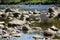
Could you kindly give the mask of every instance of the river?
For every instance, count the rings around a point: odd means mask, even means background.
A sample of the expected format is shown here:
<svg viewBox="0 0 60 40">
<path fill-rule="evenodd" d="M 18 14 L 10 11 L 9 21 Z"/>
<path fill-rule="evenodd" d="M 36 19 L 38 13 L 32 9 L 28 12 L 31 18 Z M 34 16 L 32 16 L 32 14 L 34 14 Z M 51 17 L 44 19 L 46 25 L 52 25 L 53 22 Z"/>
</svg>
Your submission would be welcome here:
<svg viewBox="0 0 60 40">
<path fill-rule="evenodd" d="M 51 7 L 54 7 L 56 5 L 0 5 L 0 9 L 4 9 L 10 7 L 11 8 L 15 8 L 16 9 L 17 8 L 23 10 L 21 9 L 30 10 L 35 10 L 35 9 L 39 10 L 43 10 L 47 9 Z M 24 34 L 24 36 L 20 37 L 13 37 L 9 39 L 8 40 L 35 40 L 31 37 L 38 35 L 39 34 Z M 0 40 L 6 40 L 8 39 L 1 39 L 0 37 Z"/>
<path fill-rule="evenodd" d="M 23 9 L 28 10 L 35 10 L 35 9 L 39 10 L 43 10 L 47 9 L 51 7 L 54 7 L 56 5 L 0 5 L 0 8 L 3 9 L 11 7 L 9 8 L 13 8 L 17 9 L 16 8 L 21 9 L 25 10 Z"/>
</svg>

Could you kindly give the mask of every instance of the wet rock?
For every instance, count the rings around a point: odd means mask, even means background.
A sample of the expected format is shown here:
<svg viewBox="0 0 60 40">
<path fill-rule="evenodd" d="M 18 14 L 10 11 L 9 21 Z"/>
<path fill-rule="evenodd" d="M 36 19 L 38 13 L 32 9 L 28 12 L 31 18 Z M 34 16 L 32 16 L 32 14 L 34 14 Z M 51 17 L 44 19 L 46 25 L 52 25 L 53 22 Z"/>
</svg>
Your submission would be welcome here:
<svg viewBox="0 0 60 40">
<path fill-rule="evenodd" d="M 13 15 L 15 18 L 19 17 L 19 13 L 13 13 Z"/>
<path fill-rule="evenodd" d="M 9 8 L 8 7 L 5 11 L 5 13 L 10 12 L 14 12 Z"/>
<path fill-rule="evenodd" d="M 25 33 L 27 33 L 28 29 L 29 28 L 23 27 L 22 26 L 22 31 Z"/>
</svg>

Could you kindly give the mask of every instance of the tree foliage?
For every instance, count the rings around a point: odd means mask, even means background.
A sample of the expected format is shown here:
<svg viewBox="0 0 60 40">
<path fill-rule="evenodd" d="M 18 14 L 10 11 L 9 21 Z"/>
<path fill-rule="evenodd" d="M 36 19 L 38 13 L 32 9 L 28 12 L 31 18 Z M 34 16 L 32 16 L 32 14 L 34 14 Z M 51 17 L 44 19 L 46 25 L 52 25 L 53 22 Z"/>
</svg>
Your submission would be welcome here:
<svg viewBox="0 0 60 40">
<path fill-rule="evenodd" d="M 23 3 L 27 2 L 25 3 L 60 3 L 60 0 L 0 0 L 0 3 L 8 3 L 6 4 L 13 2 L 14 3 L 18 3 L 19 2 L 20 3 L 24 2 Z"/>
</svg>

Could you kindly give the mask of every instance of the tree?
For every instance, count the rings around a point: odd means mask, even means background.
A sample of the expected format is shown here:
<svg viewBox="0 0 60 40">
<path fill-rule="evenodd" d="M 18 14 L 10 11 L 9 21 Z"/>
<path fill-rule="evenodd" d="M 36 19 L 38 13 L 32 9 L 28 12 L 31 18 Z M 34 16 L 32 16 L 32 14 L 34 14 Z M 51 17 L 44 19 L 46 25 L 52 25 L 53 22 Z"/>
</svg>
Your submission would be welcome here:
<svg viewBox="0 0 60 40">
<path fill-rule="evenodd" d="M 10 3 L 10 0 L 1 0 L 1 3 Z"/>
<path fill-rule="evenodd" d="M 21 2 L 24 2 L 29 0 L 21 0 Z"/>
<path fill-rule="evenodd" d="M 1 2 L 1 0 L 0 0 L 0 4 Z"/>
<path fill-rule="evenodd" d="M 19 2 L 20 2 L 20 0 L 11 0 L 11 2 L 16 2 L 14 3 Z"/>
<path fill-rule="evenodd" d="M 7 4 L 12 2 L 16 3 L 21 1 L 19 0 L 1 0 L 1 3 L 6 3 Z"/>
</svg>

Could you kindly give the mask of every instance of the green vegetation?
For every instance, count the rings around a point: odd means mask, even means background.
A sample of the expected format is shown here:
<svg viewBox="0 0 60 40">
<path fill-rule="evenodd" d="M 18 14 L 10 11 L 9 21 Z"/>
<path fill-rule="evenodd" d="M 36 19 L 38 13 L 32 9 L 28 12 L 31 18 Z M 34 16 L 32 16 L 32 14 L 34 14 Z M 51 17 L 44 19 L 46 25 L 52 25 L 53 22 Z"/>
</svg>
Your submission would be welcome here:
<svg viewBox="0 0 60 40">
<path fill-rule="evenodd" d="M 45 29 L 49 28 L 54 24 L 50 21 L 42 20 L 40 23 L 37 21 L 31 24 L 35 27 L 40 27 L 45 30 Z"/>
<path fill-rule="evenodd" d="M 60 39 L 60 37 L 55 36 L 53 39 Z"/>
<path fill-rule="evenodd" d="M 58 28 L 60 29 L 60 21 L 58 17 L 56 17 L 52 19 L 47 21 L 48 20 L 43 20 L 40 22 L 37 21 L 31 24 L 35 27 L 40 27 L 45 30 L 45 29 L 49 28 L 53 25 L 54 25 Z"/>
<path fill-rule="evenodd" d="M 56 27 L 60 29 L 60 21 L 58 17 L 56 17 L 52 20 L 53 22 L 53 23 Z"/>
<path fill-rule="evenodd" d="M 10 4 L 51 4 L 60 3 L 60 0 L 0 0 L 0 3 L 2 3 L 5 4 L 3 3 Z"/>
</svg>

